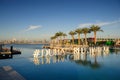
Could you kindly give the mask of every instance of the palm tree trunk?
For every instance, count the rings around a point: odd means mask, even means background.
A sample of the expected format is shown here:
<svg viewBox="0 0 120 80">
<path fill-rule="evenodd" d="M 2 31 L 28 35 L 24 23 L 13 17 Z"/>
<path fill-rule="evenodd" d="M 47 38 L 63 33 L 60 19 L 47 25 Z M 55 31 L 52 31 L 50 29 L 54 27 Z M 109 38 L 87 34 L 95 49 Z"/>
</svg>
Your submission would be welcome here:
<svg viewBox="0 0 120 80">
<path fill-rule="evenodd" d="M 62 37 L 60 35 L 60 44 L 62 44 Z"/>
<path fill-rule="evenodd" d="M 96 32 L 94 32 L 94 43 L 96 46 Z"/>
<path fill-rule="evenodd" d="M 65 39 L 65 35 L 63 38 L 63 44 L 65 44 L 66 40 Z"/>
<path fill-rule="evenodd" d="M 74 44 L 74 36 L 72 34 L 72 44 Z"/>
<path fill-rule="evenodd" d="M 85 33 L 85 45 L 87 45 L 87 38 Z"/>
<path fill-rule="evenodd" d="M 78 43 L 80 46 L 80 34 L 78 34 Z"/>
<path fill-rule="evenodd" d="M 57 38 L 57 44 L 60 44 L 59 38 Z"/>
</svg>

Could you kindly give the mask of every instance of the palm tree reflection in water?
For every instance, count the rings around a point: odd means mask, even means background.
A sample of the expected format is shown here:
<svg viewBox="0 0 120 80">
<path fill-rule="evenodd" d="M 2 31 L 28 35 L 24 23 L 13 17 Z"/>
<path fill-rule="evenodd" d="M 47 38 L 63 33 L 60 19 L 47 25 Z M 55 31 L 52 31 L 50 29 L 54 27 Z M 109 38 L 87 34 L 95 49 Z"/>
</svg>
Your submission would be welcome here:
<svg viewBox="0 0 120 80">
<path fill-rule="evenodd" d="M 99 53 L 84 53 L 86 52 L 82 53 L 71 54 L 61 55 L 56 55 L 52 56 L 40 57 L 34 57 L 33 61 L 35 65 L 46 64 L 56 63 L 68 61 L 74 62 L 79 65 L 86 66 L 88 66 L 94 69 L 100 68 L 102 66 L 98 63 L 97 58 L 101 56 L 106 56 L 109 54 L 107 52 Z M 91 60 L 94 59 L 94 61 Z"/>
</svg>

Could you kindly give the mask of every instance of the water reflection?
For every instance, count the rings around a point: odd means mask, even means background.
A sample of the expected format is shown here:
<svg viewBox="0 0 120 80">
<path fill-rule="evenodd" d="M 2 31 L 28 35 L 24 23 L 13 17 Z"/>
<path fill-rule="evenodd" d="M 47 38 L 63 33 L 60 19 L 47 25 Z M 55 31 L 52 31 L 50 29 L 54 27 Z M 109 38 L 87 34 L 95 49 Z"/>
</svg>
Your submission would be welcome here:
<svg viewBox="0 0 120 80">
<path fill-rule="evenodd" d="M 110 49 L 110 53 L 113 53 L 118 54 L 120 51 L 120 49 Z"/>
<path fill-rule="evenodd" d="M 39 65 L 39 58 L 36 57 L 35 56 L 33 60 L 34 64 Z"/>
<path fill-rule="evenodd" d="M 56 56 L 52 56 L 40 57 L 34 57 L 33 61 L 35 65 L 36 63 L 36 65 L 43 64 L 47 64 L 60 62 L 64 62 L 66 58 L 64 57 L 66 56 L 57 55 Z M 68 56 L 68 55 L 67 54 L 67 56 Z"/>
<path fill-rule="evenodd" d="M 45 57 L 36 57 L 35 55 L 33 61 L 35 65 L 48 64 L 61 62 L 70 61 L 74 62 L 79 65 L 88 66 L 94 69 L 102 67 L 101 66 L 101 65 L 97 60 L 98 57 L 108 56 L 109 54 L 109 52 L 101 52 L 103 53 L 99 52 L 89 53 L 84 52 L 82 53 L 77 53 L 73 54 L 75 53 L 63 55 L 45 56 L 47 57 L 43 56 Z"/>
</svg>

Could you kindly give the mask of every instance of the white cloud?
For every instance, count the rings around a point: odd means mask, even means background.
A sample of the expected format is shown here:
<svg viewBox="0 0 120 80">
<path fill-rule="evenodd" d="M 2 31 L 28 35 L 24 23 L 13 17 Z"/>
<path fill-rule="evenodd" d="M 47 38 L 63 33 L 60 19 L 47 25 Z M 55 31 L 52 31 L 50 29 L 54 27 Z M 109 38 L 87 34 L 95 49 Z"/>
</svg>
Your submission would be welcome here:
<svg viewBox="0 0 120 80">
<path fill-rule="evenodd" d="M 83 27 L 88 27 L 92 25 L 94 23 L 83 23 L 85 24 L 81 24 L 78 26 L 82 28 Z"/>
<path fill-rule="evenodd" d="M 120 20 L 116 20 L 118 21 L 107 22 L 103 22 L 93 23 L 87 23 L 81 24 L 78 26 L 82 28 L 85 27 L 89 27 L 94 24 L 95 25 L 103 26 L 115 24 L 120 23 Z"/>
<path fill-rule="evenodd" d="M 37 29 L 43 27 L 41 26 L 40 26 L 36 25 L 38 26 L 32 25 L 28 27 L 25 31 L 29 31 Z"/>
</svg>

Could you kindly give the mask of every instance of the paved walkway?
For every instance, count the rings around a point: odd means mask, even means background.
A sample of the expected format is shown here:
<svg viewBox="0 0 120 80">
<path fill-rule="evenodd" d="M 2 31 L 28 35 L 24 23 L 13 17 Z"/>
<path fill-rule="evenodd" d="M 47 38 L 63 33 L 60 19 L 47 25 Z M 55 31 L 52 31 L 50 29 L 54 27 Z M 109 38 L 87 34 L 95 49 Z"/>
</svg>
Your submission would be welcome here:
<svg viewBox="0 0 120 80">
<path fill-rule="evenodd" d="M 12 67 L 8 66 L 2 66 L 4 67 L 0 67 L 0 80 L 25 80 L 19 73 L 12 69 Z"/>
</svg>

